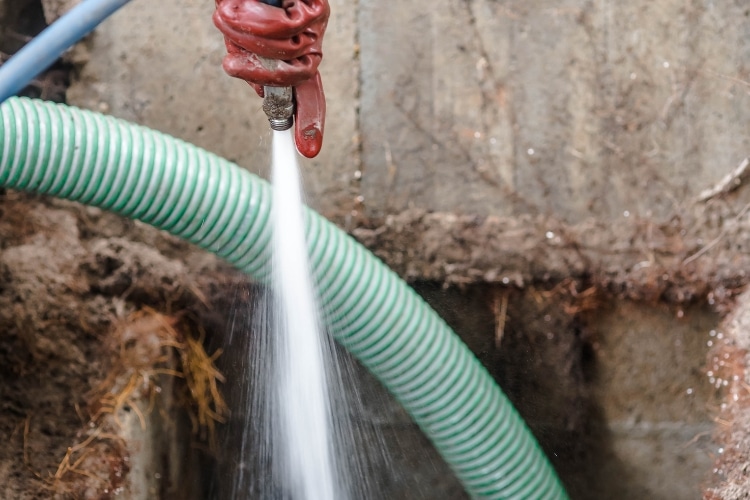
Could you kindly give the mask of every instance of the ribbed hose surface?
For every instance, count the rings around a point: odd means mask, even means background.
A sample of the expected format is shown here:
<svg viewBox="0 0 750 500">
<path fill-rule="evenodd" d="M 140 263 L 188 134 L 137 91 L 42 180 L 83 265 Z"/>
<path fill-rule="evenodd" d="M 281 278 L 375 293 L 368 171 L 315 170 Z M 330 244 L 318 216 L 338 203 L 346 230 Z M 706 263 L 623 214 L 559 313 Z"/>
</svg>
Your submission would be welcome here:
<svg viewBox="0 0 750 500">
<path fill-rule="evenodd" d="M 508 400 L 469 350 L 419 296 L 367 250 L 316 213 L 307 210 L 309 250 L 327 320 L 335 338 L 353 354 L 393 393 L 439 450 L 473 497 L 503 499 L 563 499 L 567 497 L 541 450 Z M 218 255 L 260 281 L 269 273 L 269 252 L 271 192 L 267 183 L 225 160 L 169 136 L 99 114 L 44 102 L 13 98 L 2 105 L 0 186 L 70 199 L 135 218 L 168 231 Z"/>
</svg>

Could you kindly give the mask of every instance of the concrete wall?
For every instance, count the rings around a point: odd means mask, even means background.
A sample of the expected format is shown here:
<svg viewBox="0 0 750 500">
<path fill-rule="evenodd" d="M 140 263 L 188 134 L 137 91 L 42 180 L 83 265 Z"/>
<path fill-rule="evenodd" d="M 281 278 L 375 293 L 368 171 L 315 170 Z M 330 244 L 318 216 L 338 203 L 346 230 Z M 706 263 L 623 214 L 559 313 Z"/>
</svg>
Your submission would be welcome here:
<svg viewBox="0 0 750 500">
<path fill-rule="evenodd" d="M 552 213 L 570 222 L 590 217 L 620 219 L 626 210 L 635 215 L 668 214 L 737 165 L 750 148 L 747 85 L 731 78 L 749 80 L 750 35 L 744 2 L 725 3 L 668 1 L 607 2 L 491 1 L 432 0 L 388 9 L 370 1 L 360 4 L 363 159 L 366 171 L 363 191 L 373 211 L 399 211 L 411 204 L 428 209 L 486 214 Z M 396 173 L 389 178 L 386 150 Z"/>
<path fill-rule="evenodd" d="M 322 68 L 330 107 L 324 153 L 306 169 L 311 202 L 328 214 L 358 208 L 355 195 L 363 194 L 366 215 L 398 212 L 409 206 L 475 214 L 552 213 L 571 223 L 589 217 L 621 219 L 623 214 L 667 216 L 736 166 L 748 152 L 750 28 L 745 2 L 639 2 L 512 2 L 441 0 L 395 6 L 334 0 Z M 210 149 L 255 171 L 265 171 L 268 136 L 258 100 L 242 82 L 233 81 L 221 73 L 222 40 L 210 21 L 212 2 L 135 0 L 103 26 L 90 42 L 91 58 L 70 94 L 71 102 L 153 126 Z M 353 176 L 356 169 L 364 174 L 359 184 Z"/>
<path fill-rule="evenodd" d="M 439 0 L 386 9 L 375 3 L 334 0 L 322 67 L 329 109 L 323 154 L 303 165 L 309 204 L 347 229 L 374 229 L 404 249 L 396 233 L 409 234 L 408 254 L 378 253 L 409 279 L 430 278 L 462 283 L 532 281 L 545 273 L 556 277 L 600 275 L 609 283 L 638 292 L 667 274 L 668 294 L 682 298 L 705 294 L 705 289 L 748 282 L 727 266 L 750 266 L 750 240 L 742 210 L 750 198 L 742 189 L 737 196 L 698 196 L 719 183 L 727 192 L 741 186 L 750 168 L 737 169 L 750 150 L 750 55 L 750 26 L 745 2 L 636 2 L 623 6 L 613 2 L 514 2 Z M 212 4 L 201 0 L 151 2 L 135 0 L 100 28 L 88 42 L 88 63 L 82 65 L 68 94 L 70 103 L 106 112 L 159 129 L 214 151 L 265 177 L 267 173 L 270 134 L 256 97 L 243 82 L 226 77 L 221 70 L 222 40 L 211 21 Z M 437 245 L 425 231 L 422 214 L 436 212 L 435 232 L 452 236 Z M 470 251 L 465 239 L 486 251 Z M 702 248 L 713 239 L 712 253 Z M 396 228 L 388 224 L 398 214 Z"/>
<path fill-rule="evenodd" d="M 591 399 L 596 409 L 595 427 L 598 438 L 591 446 L 590 462 L 581 465 L 590 473 L 584 482 L 576 484 L 586 494 L 581 498 L 648 499 L 698 499 L 707 480 L 717 448 L 710 440 L 714 425 L 710 408 L 718 406 L 718 402 L 703 368 L 708 355 L 712 329 L 716 328 L 718 318 L 704 307 L 681 312 L 679 308 L 657 307 L 625 302 L 612 304 L 596 313 L 588 334 L 592 336 L 596 355 L 595 360 L 589 367 Z"/>
</svg>

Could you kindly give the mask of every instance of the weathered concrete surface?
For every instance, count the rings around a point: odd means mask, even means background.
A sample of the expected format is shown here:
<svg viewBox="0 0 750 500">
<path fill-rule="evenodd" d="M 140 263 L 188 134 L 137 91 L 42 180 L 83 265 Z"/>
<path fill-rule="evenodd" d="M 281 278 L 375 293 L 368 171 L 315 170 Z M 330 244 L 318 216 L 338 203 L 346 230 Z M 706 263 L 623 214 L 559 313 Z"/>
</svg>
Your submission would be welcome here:
<svg viewBox="0 0 750 500">
<path fill-rule="evenodd" d="M 571 497 L 578 500 L 697 499 L 708 474 L 714 448 L 710 444 L 712 389 L 703 369 L 708 349 L 707 340 L 718 319 L 707 307 L 690 310 L 611 298 L 593 288 L 576 290 L 575 282 L 550 286 L 531 285 L 521 292 L 514 287 L 497 287 L 484 290 L 474 309 L 464 306 L 474 317 L 486 314 L 488 299 L 495 314 L 495 344 L 477 350 L 536 436 L 559 473 Z M 449 318 L 456 317 L 434 300 L 430 302 Z M 445 304 L 454 302 L 455 292 L 443 292 Z M 482 329 L 484 339 L 494 335 Z"/>
<path fill-rule="evenodd" d="M 384 8 L 379 3 L 363 2 L 359 9 L 362 71 L 361 126 L 363 142 L 363 192 L 370 215 L 390 214 L 412 206 L 430 210 L 493 215 L 552 214 L 569 223 L 591 217 L 613 220 L 627 211 L 635 215 L 666 217 L 738 164 L 750 151 L 748 131 L 750 100 L 750 25 L 745 1 L 724 2 L 720 6 L 705 2 L 617 2 L 547 1 L 434 0 Z"/>
<path fill-rule="evenodd" d="M 657 276 L 685 274 L 700 289 L 738 284 L 730 264 L 744 257 L 731 246 L 735 235 L 743 240 L 748 193 L 741 186 L 746 174 L 738 175 L 739 192 L 696 204 L 697 194 L 717 183 L 750 154 L 750 68 L 750 29 L 742 1 L 715 6 L 667 1 L 655 6 L 646 1 L 625 6 L 568 0 L 565 4 L 444 0 L 398 7 L 398 14 L 373 3 L 355 4 L 336 0 L 326 40 L 323 71 L 330 110 L 323 154 L 304 168 L 310 204 L 349 229 L 359 226 L 385 231 L 376 239 L 364 232 L 358 235 L 397 269 L 407 261 L 382 247 L 390 242 L 409 254 L 407 277 L 465 283 L 501 280 L 509 275 L 528 282 L 536 275 L 599 274 L 617 286 L 644 287 Z M 91 54 L 69 94 L 70 103 L 97 109 L 171 133 L 234 160 L 253 171 L 266 174 L 269 132 L 257 98 L 243 83 L 226 77 L 221 71 L 222 39 L 210 22 L 211 2 L 170 0 L 139 8 L 145 0 L 137 0 L 110 19 L 88 43 Z M 439 223 L 426 235 L 423 220 L 400 222 L 403 234 L 414 233 L 409 245 L 394 235 L 386 217 L 407 209 L 468 216 L 448 228 Z M 458 244 L 449 244 L 451 256 L 431 256 L 427 250 L 442 230 L 452 231 Z M 476 216 L 489 216 L 468 233 L 461 228 Z M 700 260 L 684 274 L 685 259 Z M 525 217 L 490 223 L 491 217 Z M 727 234 L 725 222 L 737 226 Z"/>
<path fill-rule="evenodd" d="M 629 499 L 634 498 L 664 499 L 700 499 L 717 447 L 709 441 L 714 418 L 709 409 L 716 406 L 713 388 L 704 370 L 711 330 L 715 329 L 718 319 L 710 311 L 698 309 L 687 310 L 627 302 L 618 302 L 592 314 L 588 334 L 593 350 L 590 387 L 601 418 L 599 423 L 606 437 L 600 447 L 602 464 L 600 476 L 591 478 L 591 498 Z"/>
<path fill-rule="evenodd" d="M 719 10 L 703 5 L 684 6 L 677 1 L 650 5 L 563 4 L 440 0 L 425 9 L 418 4 L 399 6 L 399 14 L 368 3 L 333 2 L 323 69 L 329 104 L 326 143 L 321 157 L 304 168 L 310 203 L 339 222 L 387 229 L 376 241 L 365 233 L 359 234 L 396 269 L 406 261 L 408 279 L 433 279 L 464 283 L 501 280 L 509 275 L 529 282 L 534 275 L 600 274 L 616 286 L 643 288 L 657 276 L 684 274 L 702 293 L 710 287 L 733 285 L 737 276 L 726 264 L 744 258 L 732 247 L 735 237 L 743 238 L 743 231 L 725 235 L 724 222 L 734 220 L 741 229 L 746 192 L 717 207 L 694 206 L 697 194 L 718 182 L 750 153 L 750 30 L 740 1 Z M 69 101 L 160 129 L 207 148 L 265 175 L 269 132 L 257 98 L 243 83 L 226 77 L 221 71 L 222 39 L 210 22 L 211 3 L 163 1 L 140 9 L 138 0 L 108 20 L 89 43 L 91 58 L 69 92 Z M 383 216 L 412 206 L 422 210 L 475 215 L 531 217 L 499 225 L 481 220 L 471 233 L 477 237 L 452 249 L 448 258 L 430 256 L 428 248 L 438 240 L 425 235 L 422 221 L 401 221 L 402 233 L 412 233 L 414 245 L 394 236 Z M 684 262 L 723 233 L 719 246 L 701 255 L 696 269 L 681 272 Z M 454 223 L 448 228 L 442 223 L 431 228 L 442 239 L 442 231 L 454 232 L 458 241 L 471 236 Z M 409 254 L 407 260 L 384 251 L 389 242 Z M 358 75 L 362 79 L 360 107 Z"/>
</svg>

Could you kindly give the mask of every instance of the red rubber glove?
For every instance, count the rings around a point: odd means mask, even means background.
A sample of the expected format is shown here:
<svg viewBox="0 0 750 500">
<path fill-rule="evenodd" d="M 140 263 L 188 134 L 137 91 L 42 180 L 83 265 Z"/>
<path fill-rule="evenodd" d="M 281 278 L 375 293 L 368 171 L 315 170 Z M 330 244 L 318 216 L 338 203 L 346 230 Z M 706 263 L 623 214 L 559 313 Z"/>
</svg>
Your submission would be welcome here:
<svg viewBox="0 0 750 500">
<path fill-rule="evenodd" d="M 254 87 L 259 96 L 264 97 L 263 86 L 294 86 L 295 100 L 295 142 L 300 153 L 309 158 L 316 156 L 322 147 L 325 116 L 325 99 L 318 67 L 322 58 L 322 41 L 330 13 L 329 0 L 283 0 L 283 8 L 272 7 L 257 0 L 216 0 L 216 10 L 213 17 L 214 23 L 224 35 L 227 54 L 223 61 L 223 68 L 231 76 L 244 79 Z M 276 68 L 269 68 L 262 59 L 274 60 Z"/>
</svg>

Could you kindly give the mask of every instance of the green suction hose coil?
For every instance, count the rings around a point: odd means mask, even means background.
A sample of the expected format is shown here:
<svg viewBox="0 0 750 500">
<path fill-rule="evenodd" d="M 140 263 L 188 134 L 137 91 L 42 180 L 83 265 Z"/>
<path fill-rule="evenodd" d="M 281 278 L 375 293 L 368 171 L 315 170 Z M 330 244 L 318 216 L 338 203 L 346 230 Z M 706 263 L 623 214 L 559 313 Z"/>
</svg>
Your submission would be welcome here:
<svg viewBox="0 0 750 500">
<path fill-rule="evenodd" d="M 358 358 L 396 397 L 430 439 L 474 498 L 511 499 L 563 499 L 568 498 L 538 445 L 506 397 L 469 350 L 419 296 L 367 250 L 318 214 L 307 210 L 307 242 L 326 320 L 336 340 Z M 269 275 L 271 189 L 265 181 L 206 151 L 160 133 L 99 114 L 45 102 L 11 98 L 0 107 L 1 186 L 64 198 L 95 206 L 154 225 L 218 255 L 261 282 Z"/>
</svg>

